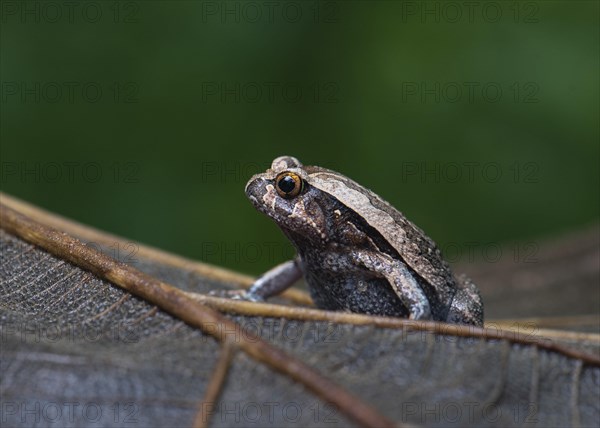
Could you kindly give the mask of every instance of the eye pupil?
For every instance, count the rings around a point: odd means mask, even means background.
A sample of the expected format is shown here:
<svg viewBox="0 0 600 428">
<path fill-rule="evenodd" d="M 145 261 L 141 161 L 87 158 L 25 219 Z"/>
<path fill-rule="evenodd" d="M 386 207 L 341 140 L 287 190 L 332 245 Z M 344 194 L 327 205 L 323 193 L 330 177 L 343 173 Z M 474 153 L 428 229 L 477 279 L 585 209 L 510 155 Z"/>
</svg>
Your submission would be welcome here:
<svg viewBox="0 0 600 428">
<path fill-rule="evenodd" d="M 279 180 L 278 185 L 279 189 L 285 193 L 289 193 L 293 191 L 296 185 L 296 181 L 290 176 L 286 176 Z"/>
</svg>

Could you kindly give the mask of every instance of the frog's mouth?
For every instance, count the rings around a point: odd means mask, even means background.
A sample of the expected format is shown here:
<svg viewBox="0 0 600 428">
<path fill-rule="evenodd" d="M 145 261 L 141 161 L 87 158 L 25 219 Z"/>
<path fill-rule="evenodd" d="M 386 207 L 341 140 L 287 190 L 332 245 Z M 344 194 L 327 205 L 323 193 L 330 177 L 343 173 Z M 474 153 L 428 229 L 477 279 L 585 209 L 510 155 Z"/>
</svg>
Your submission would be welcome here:
<svg viewBox="0 0 600 428">
<path fill-rule="evenodd" d="M 258 210 L 262 212 L 262 210 L 260 204 L 259 204 L 257 199 L 253 195 L 249 195 L 248 198 L 254 207 Z"/>
<path fill-rule="evenodd" d="M 272 218 L 275 218 L 275 207 L 278 197 L 271 180 L 267 179 L 260 175 L 256 175 L 247 184 L 245 190 L 246 195 L 255 208 L 258 211 Z"/>
</svg>

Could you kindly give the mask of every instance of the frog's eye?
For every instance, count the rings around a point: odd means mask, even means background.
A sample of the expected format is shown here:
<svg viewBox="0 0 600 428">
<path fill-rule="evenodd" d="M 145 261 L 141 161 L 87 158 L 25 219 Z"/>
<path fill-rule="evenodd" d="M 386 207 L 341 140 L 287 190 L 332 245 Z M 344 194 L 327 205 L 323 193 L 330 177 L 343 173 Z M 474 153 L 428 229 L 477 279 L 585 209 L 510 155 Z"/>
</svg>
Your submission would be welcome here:
<svg viewBox="0 0 600 428">
<path fill-rule="evenodd" d="M 282 172 L 275 178 L 276 189 L 279 195 L 284 198 L 288 199 L 296 197 L 303 189 L 304 184 L 302 178 L 296 174 L 292 172 Z"/>
</svg>

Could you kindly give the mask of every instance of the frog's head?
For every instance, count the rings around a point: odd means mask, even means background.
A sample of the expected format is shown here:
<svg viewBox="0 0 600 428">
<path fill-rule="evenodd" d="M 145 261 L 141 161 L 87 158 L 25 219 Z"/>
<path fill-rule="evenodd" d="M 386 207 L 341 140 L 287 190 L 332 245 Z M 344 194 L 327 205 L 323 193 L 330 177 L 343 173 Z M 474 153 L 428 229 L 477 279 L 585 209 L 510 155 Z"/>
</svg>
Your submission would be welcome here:
<svg viewBox="0 0 600 428">
<path fill-rule="evenodd" d="M 309 174 L 305 168 L 296 158 L 289 156 L 280 156 L 273 161 L 271 167 L 266 172 L 254 175 L 248 182 L 245 189 L 245 193 L 257 210 L 272 218 L 290 239 L 300 248 L 308 241 L 312 245 L 324 244 L 329 236 L 326 229 L 326 217 L 319 190 L 309 184 Z"/>
</svg>

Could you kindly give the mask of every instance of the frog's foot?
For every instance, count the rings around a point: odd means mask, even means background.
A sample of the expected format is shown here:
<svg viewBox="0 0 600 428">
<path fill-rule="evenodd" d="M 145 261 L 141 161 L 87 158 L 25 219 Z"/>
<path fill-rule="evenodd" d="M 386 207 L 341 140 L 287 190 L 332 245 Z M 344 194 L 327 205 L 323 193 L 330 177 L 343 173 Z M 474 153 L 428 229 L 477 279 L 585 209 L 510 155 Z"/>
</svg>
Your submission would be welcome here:
<svg viewBox="0 0 600 428">
<path fill-rule="evenodd" d="M 447 318 L 447 322 L 451 323 L 472 325 L 482 327 L 483 325 L 483 303 L 478 288 L 468 277 L 461 275 L 458 279 L 457 283 L 459 288 L 454 296 Z"/>
<path fill-rule="evenodd" d="M 410 320 L 431 320 L 431 313 L 429 303 L 425 301 L 418 304 L 413 305 L 410 309 L 411 309 L 409 317 Z"/>
<path fill-rule="evenodd" d="M 210 296 L 228 298 L 235 300 L 241 300 L 255 302 L 263 302 L 264 298 L 256 294 L 252 293 L 247 290 L 224 290 L 221 289 L 217 290 L 212 290 L 207 294 Z"/>
</svg>

